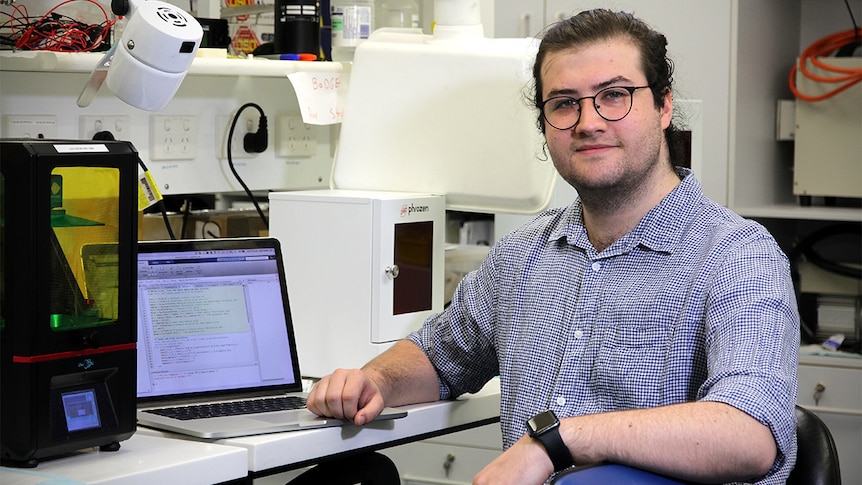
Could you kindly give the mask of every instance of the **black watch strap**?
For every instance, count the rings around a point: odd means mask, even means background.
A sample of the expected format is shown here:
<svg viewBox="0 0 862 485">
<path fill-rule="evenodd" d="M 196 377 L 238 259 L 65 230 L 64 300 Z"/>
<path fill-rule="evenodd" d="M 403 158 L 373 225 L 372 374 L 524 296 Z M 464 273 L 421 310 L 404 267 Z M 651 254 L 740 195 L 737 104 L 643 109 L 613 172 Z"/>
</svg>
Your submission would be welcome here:
<svg viewBox="0 0 862 485">
<path fill-rule="evenodd" d="M 558 426 L 535 437 L 542 443 L 553 464 L 555 471 L 561 471 L 573 465 L 573 460 L 570 452 L 561 437 Z"/>
</svg>

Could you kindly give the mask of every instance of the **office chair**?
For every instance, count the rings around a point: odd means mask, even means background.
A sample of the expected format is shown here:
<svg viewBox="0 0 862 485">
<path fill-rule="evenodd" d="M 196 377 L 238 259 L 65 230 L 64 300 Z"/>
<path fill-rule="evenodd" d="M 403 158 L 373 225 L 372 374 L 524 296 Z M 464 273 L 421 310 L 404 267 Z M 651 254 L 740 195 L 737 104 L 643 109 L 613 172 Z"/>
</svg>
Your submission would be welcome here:
<svg viewBox="0 0 862 485">
<path fill-rule="evenodd" d="M 830 431 L 824 422 L 814 413 L 798 405 L 796 407 L 798 448 L 796 464 L 787 481 L 787 485 L 841 485 L 841 480 L 839 462 L 836 446 Z"/>
<path fill-rule="evenodd" d="M 292 480 L 286 485 L 353 485 L 357 484 L 366 485 L 401 485 L 400 476 L 395 463 L 385 455 L 375 452 L 369 452 L 355 455 L 351 455 L 320 463 Z"/>
<path fill-rule="evenodd" d="M 796 464 L 787 480 L 786 485 L 841 485 L 839 461 L 836 445 L 826 424 L 814 413 L 797 405 L 795 411 L 797 419 L 797 437 L 798 447 Z M 601 465 L 578 468 L 562 473 L 553 479 L 552 485 L 584 485 L 608 483 L 624 483 L 644 485 L 668 485 L 685 483 L 637 469 L 617 464 L 603 464 Z"/>
</svg>

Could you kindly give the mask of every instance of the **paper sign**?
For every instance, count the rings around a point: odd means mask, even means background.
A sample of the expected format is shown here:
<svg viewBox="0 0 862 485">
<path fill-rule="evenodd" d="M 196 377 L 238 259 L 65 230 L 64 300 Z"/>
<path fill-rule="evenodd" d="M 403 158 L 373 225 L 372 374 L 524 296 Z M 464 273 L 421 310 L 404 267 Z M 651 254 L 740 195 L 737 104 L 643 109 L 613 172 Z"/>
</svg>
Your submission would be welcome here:
<svg viewBox="0 0 862 485">
<path fill-rule="evenodd" d="M 296 72 L 287 75 L 293 86 L 296 93 L 302 118 L 304 123 L 314 125 L 326 125 L 340 123 L 343 117 L 343 109 L 347 88 L 347 76 L 342 77 L 342 73 L 322 73 Z"/>
</svg>

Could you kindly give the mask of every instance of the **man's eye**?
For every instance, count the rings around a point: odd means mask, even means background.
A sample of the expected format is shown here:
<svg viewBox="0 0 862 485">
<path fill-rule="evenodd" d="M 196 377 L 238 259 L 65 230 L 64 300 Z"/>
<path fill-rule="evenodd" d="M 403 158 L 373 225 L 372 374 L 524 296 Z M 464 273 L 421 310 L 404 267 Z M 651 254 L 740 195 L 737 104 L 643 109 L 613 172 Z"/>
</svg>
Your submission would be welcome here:
<svg viewBox="0 0 862 485">
<path fill-rule="evenodd" d="M 613 101 L 618 101 L 623 99 L 628 96 L 628 91 L 619 89 L 613 89 L 602 92 L 601 97 L 602 100 Z"/>
<path fill-rule="evenodd" d="M 554 110 L 564 110 L 577 109 L 578 105 L 576 100 L 572 98 L 559 98 L 554 104 Z"/>
</svg>

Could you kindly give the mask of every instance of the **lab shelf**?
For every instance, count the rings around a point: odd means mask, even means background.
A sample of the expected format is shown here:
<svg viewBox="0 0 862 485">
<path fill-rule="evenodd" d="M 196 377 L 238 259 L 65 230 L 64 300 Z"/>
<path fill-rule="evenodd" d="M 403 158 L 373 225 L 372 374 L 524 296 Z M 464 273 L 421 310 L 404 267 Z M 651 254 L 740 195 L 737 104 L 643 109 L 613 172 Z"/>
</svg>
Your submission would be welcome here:
<svg viewBox="0 0 862 485">
<path fill-rule="evenodd" d="M 240 75 L 254 77 L 282 77 L 297 72 L 330 72 L 334 73 L 343 71 L 343 64 L 335 62 L 284 61 L 262 58 L 244 59 L 199 57 L 195 58 L 187 75 L 234 76 Z M 45 51 L 0 51 L 0 71 L 39 72 L 44 71 L 74 73 L 90 73 L 104 55 L 98 52 L 78 53 L 60 53 Z"/>
</svg>

